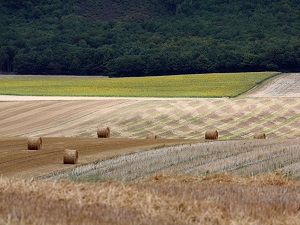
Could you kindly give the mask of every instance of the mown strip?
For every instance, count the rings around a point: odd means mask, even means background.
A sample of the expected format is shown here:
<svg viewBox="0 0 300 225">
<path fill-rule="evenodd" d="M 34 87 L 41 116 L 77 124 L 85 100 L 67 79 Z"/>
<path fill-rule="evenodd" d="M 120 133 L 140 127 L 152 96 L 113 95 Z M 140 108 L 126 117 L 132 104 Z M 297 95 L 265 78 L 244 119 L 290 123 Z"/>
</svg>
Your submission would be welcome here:
<svg viewBox="0 0 300 225">
<path fill-rule="evenodd" d="M 227 173 L 229 172 L 241 175 L 255 175 L 268 172 L 276 173 L 287 173 L 297 179 L 297 173 L 299 166 L 289 167 L 298 162 L 300 157 L 299 146 L 299 141 L 295 140 L 269 140 L 251 140 L 229 141 L 210 142 L 179 145 L 166 147 L 124 155 L 106 160 L 104 160 L 91 164 L 80 166 L 67 170 L 47 175 L 43 178 L 50 179 L 69 179 L 82 182 L 90 181 L 131 180 L 140 179 L 157 174 L 176 174 L 198 176 L 202 177 L 210 173 Z"/>
</svg>

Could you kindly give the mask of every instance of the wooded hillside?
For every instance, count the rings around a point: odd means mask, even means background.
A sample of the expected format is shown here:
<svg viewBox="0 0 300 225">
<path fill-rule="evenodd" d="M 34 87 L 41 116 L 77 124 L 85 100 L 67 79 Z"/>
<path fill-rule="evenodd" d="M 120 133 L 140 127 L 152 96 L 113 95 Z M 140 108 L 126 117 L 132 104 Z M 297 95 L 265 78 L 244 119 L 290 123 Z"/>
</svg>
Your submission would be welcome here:
<svg viewBox="0 0 300 225">
<path fill-rule="evenodd" d="M 21 74 L 75 74 L 121 76 L 136 76 L 191 73 L 249 71 L 273 70 L 280 71 L 295 71 L 300 69 L 300 0 L 254 0 L 250 2 L 221 0 L 91 0 L 84 1 L 80 0 L 3 0 L 0 4 L 0 71 L 5 73 L 10 72 Z"/>
</svg>

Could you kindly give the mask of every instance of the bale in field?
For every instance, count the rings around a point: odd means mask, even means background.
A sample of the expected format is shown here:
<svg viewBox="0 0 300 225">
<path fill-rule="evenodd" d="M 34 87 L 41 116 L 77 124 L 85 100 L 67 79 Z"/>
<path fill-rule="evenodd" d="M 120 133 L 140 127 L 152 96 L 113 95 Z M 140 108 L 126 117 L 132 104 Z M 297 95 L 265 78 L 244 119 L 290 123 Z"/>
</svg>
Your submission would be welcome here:
<svg viewBox="0 0 300 225">
<path fill-rule="evenodd" d="M 146 136 L 146 139 L 159 139 L 159 136 L 158 135 L 154 135 L 150 134 Z"/>
<path fill-rule="evenodd" d="M 97 134 L 98 138 L 109 138 L 110 136 L 110 128 L 108 127 L 99 127 L 97 130 Z"/>
<path fill-rule="evenodd" d="M 28 150 L 40 150 L 42 146 L 42 138 L 40 137 L 31 137 L 29 138 L 28 139 Z"/>
<path fill-rule="evenodd" d="M 64 151 L 63 162 L 65 164 L 76 164 L 78 160 L 78 151 L 76 150 L 65 149 Z"/>
<path fill-rule="evenodd" d="M 255 133 L 254 135 L 254 139 L 266 139 L 266 134 L 264 133 Z"/>
<path fill-rule="evenodd" d="M 217 140 L 218 138 L 218 131 L 216 130 L 208 130 L 210 131 L 206 131 L 205 134 L 205 139 L 208 140 Z"/>
</svg>

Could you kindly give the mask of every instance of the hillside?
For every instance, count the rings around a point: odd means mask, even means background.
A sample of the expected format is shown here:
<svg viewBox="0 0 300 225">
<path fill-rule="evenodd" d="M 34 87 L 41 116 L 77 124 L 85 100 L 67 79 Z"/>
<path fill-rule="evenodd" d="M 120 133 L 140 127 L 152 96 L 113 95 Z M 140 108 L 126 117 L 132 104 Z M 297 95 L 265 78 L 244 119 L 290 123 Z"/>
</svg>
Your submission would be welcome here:
<svg viewBox="0 0 300 225">
<path fill-rule="evenodd" d="M 166 0 L 144 0 L 140 1 L 132 0 L 121 1 L 117 0 L 92 0 L 84 1 L 78 0 L 32 1 L 13 1 L 5 0 L 0 2 L 0 71 L 22 74 L 70 74 L 122 76 L 141 76 L 152 75 L 190 73 L 276 70 L 277 71 L 297 71 L 300 67 L 300 27 L 299 23 L 300 7 L 297 0 L 285 0 L 267 1 L 257 0 L 246 3 L 240 0 L 231 1 L 219 0 Z"/>
<path fill-rule="evenodd" d="M 185 138 L 190 139 L 203 140 L 205 131 L 213 129 L 219 130 L 219 139 L 252 139 L 255 132 L 265 132 L 269 138 L 300 138 L 299 121 L 300 100 L 296 98 L 241 98 L 229 99 L 225 98 L 211 99 L 131 99 L 126 98 L 94 100 L 90 99 L 61 101 L 61 100 L 45 101 L 41 100 L 16 101 L 0 102 L 0 136 L 26 137 L 31 136 L 66 137 L 95 137 L 97 128 L 100 124 L 111 127 L 111 137 L 116 138 L 145 138 L 148 134 L 157 135 L 162 138 L 172 139 Z"/>
<path fill-rule="evenodd" d="M 282 74 L 254 90 L 237 98 L 194 98 L 186 99 L 167 98 L 110 98 L 31 96 L 0 96 L 0 224 L 160 224 L 222 224 L 226 225 L 239 224 L 299 224 L 300 218 L 299 208 L 300 148 L 300 125 L 299 74 Z M 79 151 L 79 160 L 77 165 L 63 164 L 62 155 L 64 149 L 75 149 Z M 28 136 L 42 136 L 44 146 L 39 151 L 26 150 Z M 99 125 L 111 126 L 111 138 L 96 138 L 96 130 Z M 204 131 L 209 129 L 218 129 L 220 141 L 204 141 Z M 253 133 L 258 131 L 265 132 L 268 140 L 253 140 Z M 158 139 L 145 139 L 148 134 L 158 135 Z M 42 180 L 60 178 L 64 180 Z M 70 178 L 74 181 L 65 180 Z"/>
<path fill-rule="evenodd" d="M 85 1 L 77 1 L 77 5 L 79 6 L 79 13 L 90 21 L 100 20 L 101 21 L 132 21 L 144 19 L 149 19 L 155 16 L 159 16 L 163 12 L 168 12 L 163 6 L 163 4 L 159 5 L 155 4 L 155 1 L 147 0 L 139 0 L 141 1 L 133 0 L 124 0 L 120 1 L 112 0 L 102 0 L 98 1 L 89 0 Z"/>
</svg>

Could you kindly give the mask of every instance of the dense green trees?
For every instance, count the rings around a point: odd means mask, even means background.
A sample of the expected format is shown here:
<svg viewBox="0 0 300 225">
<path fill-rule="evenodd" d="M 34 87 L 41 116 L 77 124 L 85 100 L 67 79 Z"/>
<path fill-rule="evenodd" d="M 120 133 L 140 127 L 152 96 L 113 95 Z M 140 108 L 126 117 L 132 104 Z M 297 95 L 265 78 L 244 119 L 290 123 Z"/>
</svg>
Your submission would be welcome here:
<svg viewBox="0 0 300 225">
<path fill-rule="evenodd" d="M 75 74 L 125 76 L 139 76 L 168 74 L 268 70 L 295 71 L 300 69 L 300 11 L 299 0 L 283 0 L 269 1 L 255 0 L 246 3 L 241 0 L 230 1 L 224 0 L 140 0 L 138 5 L 156 6 L 159 13 L 154 13 L 151 17 L 128 20 L 131 16 L 116 16 L 117 20 L 111 19 L 107 22 L 101 17 L 89 18 L 81 9 L 83 2 L 79 0 L 35 0 L 19 1 L 5 0 L 0 3 L 0 72 L 12 72 L 22 74 Z M 141 8 L 129 8 L 127 3 L 126 13 L 135 13 Z M 118 3 L 118 7 L 125 8 L 126 4 Z M 99 5 L 98 13 L 102 13 Z M 105 0 L 106 3 L 114 0 Z"/>
</svg>

